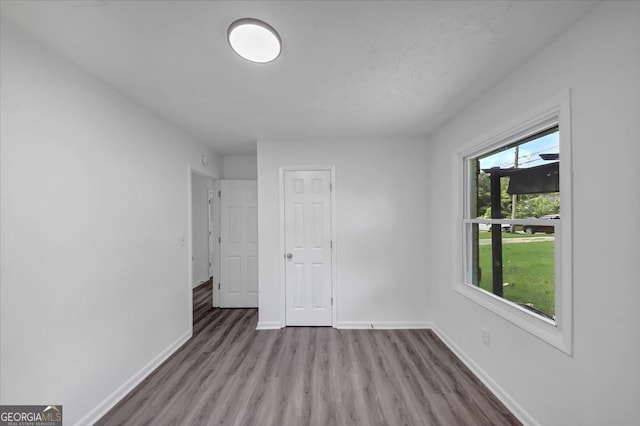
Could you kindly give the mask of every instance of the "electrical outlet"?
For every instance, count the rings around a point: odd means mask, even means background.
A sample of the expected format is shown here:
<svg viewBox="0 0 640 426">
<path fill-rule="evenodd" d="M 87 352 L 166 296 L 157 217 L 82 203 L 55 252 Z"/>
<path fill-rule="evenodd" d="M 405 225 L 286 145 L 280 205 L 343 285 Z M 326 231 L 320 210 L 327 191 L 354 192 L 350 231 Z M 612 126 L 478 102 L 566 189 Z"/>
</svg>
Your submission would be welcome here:
<svg viewBox="0 0 640 426">
<path fill-rule="evenodd" d="M 486 329 L 482 329 L 482 341 L 485 346 L 490 347 L 491 345 L 491 335 L 490 331 Z"/>
</svg>

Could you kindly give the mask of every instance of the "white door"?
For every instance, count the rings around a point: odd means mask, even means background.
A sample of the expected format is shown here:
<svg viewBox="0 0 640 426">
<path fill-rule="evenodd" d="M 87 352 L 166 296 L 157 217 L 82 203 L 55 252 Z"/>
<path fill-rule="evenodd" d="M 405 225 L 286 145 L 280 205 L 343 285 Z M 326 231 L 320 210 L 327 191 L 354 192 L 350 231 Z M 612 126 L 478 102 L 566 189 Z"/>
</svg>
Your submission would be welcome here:
<svg viewBox="0 0 640 426">
<path fill-rule="evenodd" d="M 215 247 L 214 238 L 215 232 L 214 217 L 215 219 L 214 208 L 214 203 L 215 199 L 213 190 L 209 190 L 208 193 L 208 273 L 210 278 L 213 277 L 213 270 Z"/>
<path fill-rule="evenodd" d="M 255 180 L 222 180 L 221 185 L 221 258 L 220 307 L 227 308 L 258 307 L 258 231 L 257 202 L 257 184 Z"/>
<path fill-rule="evenodd" d="M 332 304 L 331 281 L 332 272 L 331 243 L 331 171 L 284 171 L 285 261 L 286 325 L 301 326 L 332 326 Z"/>
</svg>

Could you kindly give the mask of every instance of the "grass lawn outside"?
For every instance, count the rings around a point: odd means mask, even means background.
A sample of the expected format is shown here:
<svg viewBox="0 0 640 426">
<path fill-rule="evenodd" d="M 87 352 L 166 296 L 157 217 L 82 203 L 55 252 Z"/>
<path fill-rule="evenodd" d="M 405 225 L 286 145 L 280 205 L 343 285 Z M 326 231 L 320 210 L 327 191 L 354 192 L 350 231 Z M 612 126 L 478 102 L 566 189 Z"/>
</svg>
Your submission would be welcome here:
<svg viewBox="0 0 640 426">
<path fill-rule="evenodd" d="M 531 304 L 536 308 L 552 316 L 555 315 L 554 241 L 535 241 L 519 244 L 503 244 L 503 282 L 508 284 L 503 289 L 503 297 L 508 300 L 517 303 Z M 492 293 L 491 245 L 479 245 L 479 260 L 481 271 L 480 287 Z M 503 238 L 511 234 L 513 239 L 527 234 L 512 234 L 504 233 Z"/>
</svg>

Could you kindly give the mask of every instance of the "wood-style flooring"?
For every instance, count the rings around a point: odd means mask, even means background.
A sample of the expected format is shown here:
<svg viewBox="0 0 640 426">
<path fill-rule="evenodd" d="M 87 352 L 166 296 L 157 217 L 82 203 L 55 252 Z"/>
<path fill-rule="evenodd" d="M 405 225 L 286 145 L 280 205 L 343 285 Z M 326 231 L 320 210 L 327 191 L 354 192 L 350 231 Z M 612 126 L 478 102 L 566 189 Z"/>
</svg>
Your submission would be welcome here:
<svg viewBox="0 0 640 426">
<path fill-rule="evenodd" d="M 103 417 L 97 424 L 102 425 L 323 425 L 516 425 L 520 423 L 430 330 L 342 330 L 320 327 L 290 327 L 279 330 L 256 331 L 257 309 L 220 309 L 211 307 L 211 284 L 207 283 L 194 290 L 194 333 L 192 338 Z"/>
</svg>

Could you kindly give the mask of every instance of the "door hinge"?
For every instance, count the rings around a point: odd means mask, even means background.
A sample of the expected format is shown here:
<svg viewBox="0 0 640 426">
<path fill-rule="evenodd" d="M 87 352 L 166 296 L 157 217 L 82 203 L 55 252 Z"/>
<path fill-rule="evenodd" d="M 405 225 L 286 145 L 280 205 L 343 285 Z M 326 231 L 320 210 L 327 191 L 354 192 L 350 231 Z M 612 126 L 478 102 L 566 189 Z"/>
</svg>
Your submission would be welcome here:
<svg viewBox="0 0 640 426">
<path fill-rule="evenodd" d="M 212 201 L 210 198 L 208 201 L 208 204 L 211 204 L 212 202 Z"/>
<path fill-rule="evenodd" d="M 221 192 L 219 189 L 218 194 L 219 199 L 221 196 Z"/>
<path fill-rule="evenodd" d="M 330 246 L 331 250 L 333 247 L 333 243 L 334 242 L 330 241 Z"/>
<path fill-rule="evenodd" d="M 332 183 L 330 183 L 330 193 L 332 190 Z"/>
<path fill-rule="evenodd" d="M 333 297 L 331 297 L 331 304 L 333 307 Z"/>
<path fill-rule="evenodd" d="M 220 291 L 221 286 L 219 282 L 218 284 L 218 288 Z"/>
<path fill-rule="evenodd" d="M 218 238 L 218 243 L 221 243 L 221 237 Z"/>
</svg>

